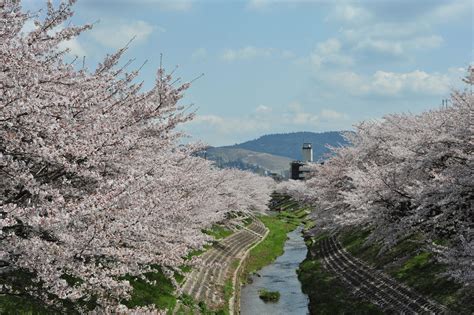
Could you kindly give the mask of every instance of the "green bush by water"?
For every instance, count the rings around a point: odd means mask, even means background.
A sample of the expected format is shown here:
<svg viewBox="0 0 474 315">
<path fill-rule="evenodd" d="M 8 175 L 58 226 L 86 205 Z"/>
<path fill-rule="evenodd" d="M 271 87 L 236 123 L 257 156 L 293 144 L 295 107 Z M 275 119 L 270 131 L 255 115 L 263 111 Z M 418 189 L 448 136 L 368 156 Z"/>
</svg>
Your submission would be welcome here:
<svg viewBox="0 0 474 315">
<path fill-rule="evenodd" d="M 266 302 L 275 302 L 279 301 L 280 297 L 280 293 L 277 291 L 269 291 L 265 289 L 262 289 L 258 291 L 260 299 L 261 299 Z"/>
</svg>

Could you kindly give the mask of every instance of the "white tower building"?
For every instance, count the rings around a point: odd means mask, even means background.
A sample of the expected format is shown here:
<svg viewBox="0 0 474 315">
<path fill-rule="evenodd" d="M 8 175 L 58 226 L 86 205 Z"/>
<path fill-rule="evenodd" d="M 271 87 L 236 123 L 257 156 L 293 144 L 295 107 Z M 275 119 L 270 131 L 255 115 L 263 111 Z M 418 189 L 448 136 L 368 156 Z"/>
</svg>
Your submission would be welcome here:
<svg viewBox="0 0 474 315">
<path fill-rule="evenodd" d="M 312 144 L 310 143 L 304 143 L 302 149 L 303 162 L 311 162 L 313 161 L 313 157 Z"/>
</svg>

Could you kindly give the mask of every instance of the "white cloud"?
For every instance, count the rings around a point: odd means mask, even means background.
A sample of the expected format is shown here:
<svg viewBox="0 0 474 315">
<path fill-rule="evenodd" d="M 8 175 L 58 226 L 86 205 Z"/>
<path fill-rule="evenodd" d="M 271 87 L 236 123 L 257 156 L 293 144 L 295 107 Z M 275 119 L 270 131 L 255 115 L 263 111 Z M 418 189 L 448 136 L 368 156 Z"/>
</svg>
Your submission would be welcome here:
<svg viewBox="0 0 474 315">
<path fill-rule="evenodd" d="M 292 112 L 301 112 L 303 109 L 302 105 L 298 102 L 292 102 L 288 105 L 288 109 Z"/>
<path fill-rule="evenodd" d="M 206 58 L 208 54 L 206 49 L 201 47 L 201 48 L 196 49 L 192 54 L 191 56 L 193 60 L 202 60 Z"/>
<path fill-rule="evenodd" d="M 329 39 L 324 42 L 319 43 L 317 46 L 317 51 L 322 54 L 325 55 L 331 55 L 339 52 L 341 47 L 339 40 L 332 38 L 330 39 Z"/>
<path fill-rule="evenodd" d="M 332 1 L 328 0 L 248 0 L 246 5 L 247 9 L 254 10 L 261 10 L 271 7 L 269 6 L 280 5 L 284 5 L 287 7 L 293 8 L 297 6 L 304 5 L 308 5 L 310 4 L 321 3 L 325 4 Z"/>
<path fill-rule="evenodd" d="M 360 2 L 356 5 L 347 1 L 337 4 L 327 18 L 328 21 L 343 22 L 340 32 L 342 36 L 341 39 L 346 49 L 355 53 L 357 58 L 357 53 L 371 53 L 400 58 L 407 58 L 412 59 L 418 51 L 424 51 L 439 48 L 445 40 L 435 30 L 436 25 L 449 22 L 456 18 L 462 17 L 473 12 L 472 1 L 468 0 L 458 0 L 456 1 L 424 2 L 414 7 L 413 11 L 402 12 L 402 10 L 410 10 L 408 2 L 397 7 L 392 1 L 376 3 L 372 1 Z"/>
<path fill-rule="evenodd" d="M 343 91 L 347 91 L 351 94 L 365 94 L 369 92 L 370 88 L 368 84 L 367 79 L 365 79 L 360 75 L 354 72 L 348 71 L 343 71 L 341 72 L 333 72 L 326 75 L 324 79 L 328 82 L 333 86 L 334 86 L 336 91 L 339 89 Z"/>
<path fill-rule="evenodd" d="M 220 125 L 224 123 L 224 119 L 221 117 L 214 115 L 198 115 L 194 118 L 193 122 L 198 123 L 204 123 L 214 125 Z"/>
<path fill-rule="evenodd" d="M 221 60 L 232 62 L 230 61 L 243 60 L 248 60 L 261 57 L 270 57 L 274 50 L 270 48 L 260 48 L 252 46 L 247 46 L 240 49 L 232 50 L 234 49 L 226 49 L 221 56 Z"/>
<path fill-rule="evenodd" d="M 288 105 L 288 112 L 283 117 L 285 121 L 295 125 L 316 125 L 319 121 L 319 117 L 312 113 L 306 112 L 303 107 L 299 102 L 293 102 Z"/>
<path fill-rule="evenodd" d="M 421 36 L 414 39 L 408 42 L 408 47 L 411 48 L 419 50 L 430 49 L 432 49 L 440 47 L 444 41 L 442 37 L 438 35 L 432 35 L 430 36 Z"/>
<path fill-rule="evenodd" d="M 194 120 L 189 123 L 190 125 L 197 124 L 202 128 L 202 127 L 214 130 L 215 132 L 225 134 L 241 134 L 250 132 L 263 131 L 268 130 L 271 126 L 270 121 L 260 119 L 253 117 L 237 118 L 233 118 L 223 117 L 215 115 L 197 115 Z"/>
<path fill-rule="evenodd" d="M 442 2 L 442 4 L 436 7 L 431 11 L 426 14 L 427 18 L 431 19 L 435 23 L 442 23 L 449 22 L 454 19 L 458 18 L 464 14 L 471 14 L 472 18 L 473 4 L 471 0 L 457 0 L 455 1 L 447 2 Z"/>
<path fill-rule="evenodd" d="M 338 112 L 334 110 L 328 109 L 322 109 L 320 113 L 320 116 L 323 118 L 330 120 L 344 120 L 348 119 L 348 115 L 344 113 Z"/>
<path fill-rule="evenodd" d="M 428 50 L 440 47 L 443 42 L 443 37 L 436 35 L 429 36 L 425 36 L 415 37 L 411 39 L 401 40 L 393 40 L 379 39 L 367 38 L 361 41 L 355 46 L 355 50 L 364 51 L 371 51 L 379 53 L 392 55 L 397 56 L 409 53 L 410 52 L 418 50 Z"/>
<path fill-rule="evenodd" d="M 155 28 L 155 27 L 144 21 L 138 20 L 134 21 L 124 20 L 116 20 L 106 19 L 102 21 L 90 31 L 91 36 L 98 42 L 104 46 L 114 48 L 121 48 L 131 39 L 135 37 L 134 43 L 139 43 L 145 41 L 151 34 Z M 158 28 L 162 32 L 166 31 L 162 28 Z"/>
<path fill-rule="evenodd" d="M 147 1 L 149 2 L 158 4 L 161 9 L 173 11 L 187 11 L 191 9 L 192 7 L 193 1 L 191 0 L 141 0 L 143 1 Z"/>
<path fill-rule="evenodd" d="M 289 50 L 284 50 L 281 52 L 281 56 L 286 59 L 292 59 L 296 57 L 296 54 L 293 52 Z"/>
<path fill-rule="evenodd" d="M 405 40 L 420 36 L 431 31 L 430 27 L 426 23 L 422 23 L 418 21 L 412 22 L 397 23 L 391 22 L 380 21 L 378 22 L 368 23 L 365 25 L 360 25 L 342 29 L 341 32 L 345 39 L 350 42 L 357 42 L 369 38 L 373 39 L 396 40 Z"/>
<path fill-rule="evenodd" d="M 126 0 L 100 0 L 110 5 L 134 5 L 132 6 L 140 5 L 155 6 L 162 10 L 173 11 L 187 11 L 191 9 L 193 5 L 194 0 L 132 0 L 134 1 Z M 93 3 L 98 1 L 96 0 L 82 0 L 85 2 L 91 2 Z M 38 1 L 36 0 L 30 0 L 33 1 Z"/>
<path fill-rule="evenodd" d="M 256 107 L 255 112 L 259 114 L 267 114 L 272 112 L 272 108 L 264 105 L 260 105 Z"/>
<path fill-rule="evenodd" d="M 247 4 L 247 8 L 252 9 L 258 10 L 266 7 L 274 1 L 270 0 L 250 0 Z"/>
<path fill-rule="evenodd" d="M 411 72 L 401 73 L 383 71 L 379 70 L 369 76 L 360 75 L 354 72 L 337 72 L 329 74 L 325 77 L 332 85 L 340 88 L 354 95 L 369 94 L 374 94 L 400 96 L 408 93 L 426 95 L 442 95 L 448 93 L 451 86 L 453 74 L 428 73 L 420 70 L 415 70 Z"/>
<path fill-rule="evenodd" d="M 448 76 L 436 73 L 432 74 L 429 74 L 423 71 L 415 70 L 416 71 L 405 73 L 398 73 L 381 71 L 377 71 L 373 76 L 372 86 L 373 90 L 379 93 L 392 95 L 407 91 L 416 93 L 425 94 L 439 95 L 447 93 L 449 91 L 450 79 Z"/>
<path fill-rule="evenodd" d="M 318 123 L 319 119 L 320 118 L 316 115 L 310 113 L 302 112 L 298 112 L 300 113 L 295 113 L 291 120 L 293 124 L 298 125 L 308 125 L 306 124 L 314 125 Z"/>
<path fill-rule="evenodd" d="M 317 44 L 316 48 L 311 54 L 309 58 L 311 64 L 318 69 L 325 64 L 342 65 L 351 65 L 354 63 L 353 58 L 340 52 L 342 46 L 339 40 L 334 38 L 332 38 Z"/>
<path fill-rule="evenodd" d="M 401 43 L 397 41 L 383 40 L 369 38 L 359 42 L 355 47 L 356 50 L 363 51 L 371 51 L 379 53 L 395 55 L 401 55 L 404 51 Z"/>
<path fill-rule="evenodd" d="M 59 48 L 62 49 L 69 49 L 69 53 L 75 56 L 79 56 L 80 57 L 88 55 L 80 43 L 77 38 L 71 38 L 73 39 L 67 41 L 59 43 Z"/>
<path fill-rule="evenodd" d="M 27 19 L 29 20 L 26 20 L 21 30 L 24 34 L 26 34 L 36 29 L 36 27 L 33 20 L 31 19 Z"/>
<path fill-rule="evenodd" d="M 340 21 L 348 23 L 364 23 L 371 20 L 372 16 L 371 12 L 366 9 L 362 7 L 358 7 L 351 4 L 341 4 L 334 7 L 333 12 L 329 16 L 327 20 L 333 20 Z"/>
<path fill-rule="evenodd" d="M 78 56 L 80 57 L 88 55 L 85 50 L 79 41 L 77 36 L 73 38 L 67 41 L 63 41 L 59 43 L 58 47 L 60 50 L 64 50 L 68 49 L 70 55 L 74 56 Z M 25 22 L 21 31 L 25 35 L 33 31 L 37 28 L 34 23 L 34 22 L 31 18 Z M 66 27 L 62 24 L 50 31 L 53 35 L 61 31 Z"/>
<path fill-rule="evenodd" d="M 318 127 L 320 122 L 319 116 L 313 113 L 306 111 L 304 107 L 300 103 L 295 101 L 290 103 L 285 107 L 278 110 L 266 105 L 260 105 L 255 108 L 252 114 L 242 117 L 225 117 L 217 115 L 197 115 L 194 120 L 188 123 L 192 130 L 199 130 L 198 133 L 205 134 L 215 135 L 219 134 L 224 135 L 243 135 L 253 133 L 253 134 L 271 131 L 276 126 L 292 129 L 301 128 L 311 128 Z M 344 115 L 333 111 L 323 111 L 325 118 L 335 120 L 340 119 Z"/>
</svg>

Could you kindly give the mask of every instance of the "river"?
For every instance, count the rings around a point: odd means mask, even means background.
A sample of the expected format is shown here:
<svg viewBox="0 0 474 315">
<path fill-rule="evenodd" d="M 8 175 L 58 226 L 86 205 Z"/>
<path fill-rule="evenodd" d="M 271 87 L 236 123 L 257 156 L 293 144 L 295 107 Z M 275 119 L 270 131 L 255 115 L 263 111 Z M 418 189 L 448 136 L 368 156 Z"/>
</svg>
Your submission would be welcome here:
<svg viewBox="0 0 474 315">
<path fill-rule="evenodd" d="M 241 292 L 241 314 L 246 315 L 253 315 L 257 314 L 266 315 L 275 315 L 279 314 L 284 315 L 304 315 L 309 314 L 308 309 L 309 298 L 301 291 L 301 284 L 297 277 L 296 271 L 300 263 L 306 258 L 307 248 L 305 244 L 301 233 L 302 229 L 301 227 L 288 234 L 288 239 L 285 244 L 284 249 L 284 254 L 280 256 L 271 264 L 258 271 L 259 276 L 255 275 L 252 278 L 253 282 L 242 287 Z M 272 303 L 265 303 L 259 297 L 258 291 L 262 289 L 266 289 L 270 291 L 276 291 L 280 292 L 280 298 L 278 302 Z"/>
</svg>

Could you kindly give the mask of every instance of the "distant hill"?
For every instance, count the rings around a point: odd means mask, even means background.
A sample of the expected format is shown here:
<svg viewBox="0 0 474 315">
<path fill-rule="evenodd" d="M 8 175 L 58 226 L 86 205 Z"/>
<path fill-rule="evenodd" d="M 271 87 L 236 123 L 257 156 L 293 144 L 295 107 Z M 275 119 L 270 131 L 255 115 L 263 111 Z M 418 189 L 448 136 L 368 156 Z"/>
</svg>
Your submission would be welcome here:
<svg viewBox="0 0 474 315">
<path fill-rule="evenodd" d="M 266 153 L 258 152 L 240 148 L 226 147 L 211 147 L 206 150 L 206 157 L 211 160 L 215 161 L 217 166 L 227 168 L 232 167 L 246 170 L 250 170 L 257 173 L 273 172 L 274 173 L 281 174 L 289 169 L 289 164 L 292 160 L 287 157 L 278 156 Z"/>
<path fill-rule="evenodd" d="M 315 161 L 322 159 L 329 151 L 325 145 L 338 146 L 347 144 L 340 132 L 327 132 L 323 133 L 303 132 L 295 132 L 293 133 L 265 135 L 260 138 L 231 146 L 215 147 L 210 147 L 204 152 L 199 153 L 201 156 L 205 154 L 208 159 L 215 161 L 218 167 L 227 168 L 235 168 L 252 171 L 256 173 L 264 174 L 269 172 L 283 175 L 288 173 L 289 169 L 289 163 L 293 160 L 302 160 L 301 151 L 303 142 L 310 142 L 313 146 L 313 157 Z"/>
<path fill-rule="evenodd" d="M 347 141 L 342 137 L 341 132 L 326 132 L 322 133 L 306 132 L 293 132 L 295 133 L 274 134 L 261 136 L 257 139 L 230 146 L 220 147 L 223 148 L 239 148 L 257 152 L 261 152 L 289 158 L 293 160 L 302 160 L 301 149 L 303 143 L 306 142 L 312 143 L 313 149 L 313 159 L 316 161 L 324 157 L 324 155 L 330 151 L 326 148 L 326 145 L 336 146 L 343 145 L 347 145 Z"/>
</svg>

